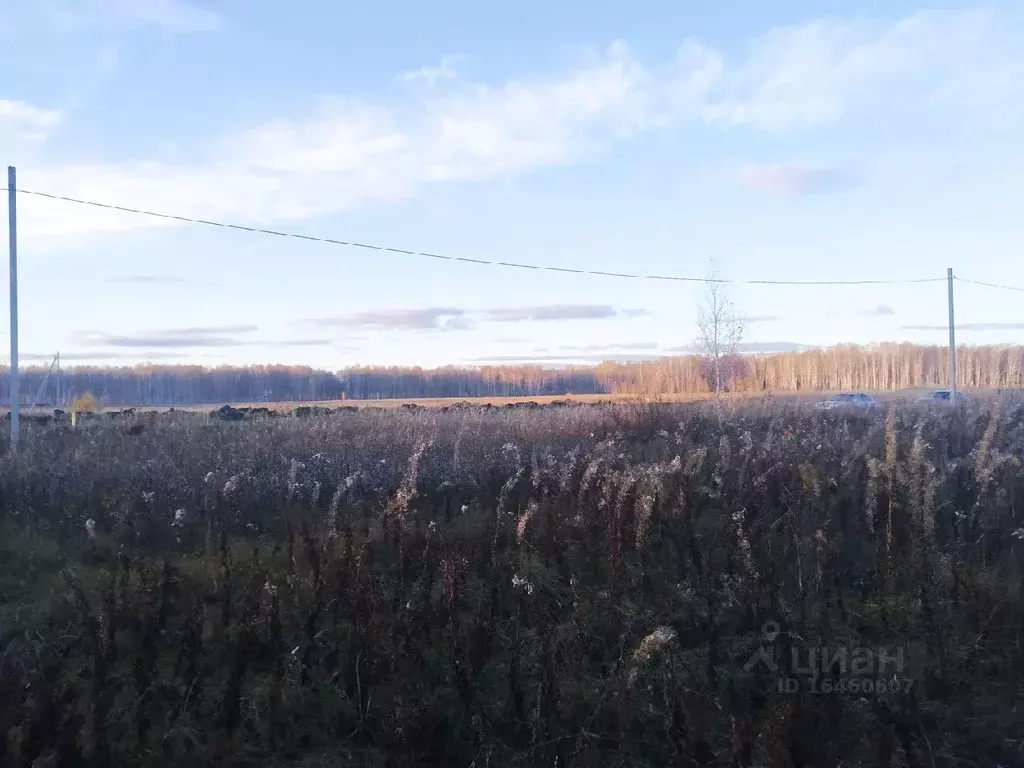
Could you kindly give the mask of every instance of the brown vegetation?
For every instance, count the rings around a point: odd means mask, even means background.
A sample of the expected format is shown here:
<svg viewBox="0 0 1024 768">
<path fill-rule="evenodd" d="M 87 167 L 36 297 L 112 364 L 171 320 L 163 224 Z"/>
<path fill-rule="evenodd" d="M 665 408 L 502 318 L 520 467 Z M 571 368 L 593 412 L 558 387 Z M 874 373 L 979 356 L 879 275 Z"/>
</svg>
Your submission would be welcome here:
<svg viewBox="0 0 1024 768">
<path fill-rule="evenodd" d="M 197 426 L 168 419 L 132 437 L 108 420 L 81 431 L 55 426 L 31 427 L 17 456 L 0 459 L 0 765 L 388 765 L 970 766 L 1020 764 L 1024 538 L 1024 405 L 1006 401 L 952 408 L 816 413 L 787 403 L 741 405 L 723 423 L 700 406 L 642 405 L 511 411 L 362 410 L 320 417 Z M 771 646 L 784 666 L 795 648 L 806 665 L 811 650 L 880 649 L 903 656 L 898 669 L 795 671 L 796 691 L 763 665 L 750 666 L 770 621 L 779 624 Z"/>
</svg>

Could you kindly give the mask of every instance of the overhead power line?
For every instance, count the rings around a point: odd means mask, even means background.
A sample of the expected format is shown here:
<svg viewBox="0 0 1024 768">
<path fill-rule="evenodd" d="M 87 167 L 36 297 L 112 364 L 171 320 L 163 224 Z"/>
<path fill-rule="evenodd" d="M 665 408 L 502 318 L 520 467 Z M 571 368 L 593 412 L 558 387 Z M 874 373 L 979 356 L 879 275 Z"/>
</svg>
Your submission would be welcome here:
<svg viewBox="0 0 1024 768">
<path fill-rule="evenodd" d="M 1024 292 L 1024 288 L 1011 286 L 980 281 L 957 277 L 953 278 L 961 282 L 973 284 L 993 288 L 1013 291 Z"/>
<path fill-rule="evenodd" d="M 530 264 L 445 255 L 424 251 L 410 250 L 242 225 L 170 214 L 18 188 L 17 193 L 71 203 L 144 216 L 246 232 L 377 251 L 439 260 L 522 269 L 641 280 L 752 285 L 827 286 L 836 285 L 885 285 L 945 282 L 945 277 L 909 279 L 830 280 L 819 281 L 746 280 L 616 272 Z"/>
</svg>

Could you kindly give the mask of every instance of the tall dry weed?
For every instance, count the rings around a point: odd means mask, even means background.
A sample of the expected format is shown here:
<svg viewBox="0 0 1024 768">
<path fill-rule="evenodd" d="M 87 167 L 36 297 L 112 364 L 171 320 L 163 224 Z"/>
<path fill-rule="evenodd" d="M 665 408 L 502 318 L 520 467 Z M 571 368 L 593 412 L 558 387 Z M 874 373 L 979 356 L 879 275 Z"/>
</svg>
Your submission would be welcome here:
<svg viewBox="0 0 1024 768">
<path fill-rule="evenodd" d="M 701 406 L 651 405 L 641 408 L 572 405 L 533 409 L 367 411 L 197 428 L 156 424 L 132 443 L 117 429 L 35 432 L 16 456 L 0 456 L 0 736 L 11 765 L 259 764 L 420 765 L 633 765 L 732 764 L 912 765 L 1017 764 L 1016 680 L 1024 671 L 1016 630 L 1024 621 L 1020 551 L 1024 475 L 1012 458 L 1024 437 L 1014 413 L 986 423 L 983 406 L 929 414 L 902 404 L 887 412 L 820 413 L 794 405 L 739 407 L 723 422 Z M 779 690 L 780 664 L 847 642 L 902 651 L 912 692 L 824 692 L 822 684 L 840 685 L 834 666 L 816 677 L 817 695 Z M 76 572 L 75 589 L 57 583 L 55 602 L 53 576 L 65 565 Z M 749 660 L 759 644 L 774 655 L 775 671 Z"/>
</svg>

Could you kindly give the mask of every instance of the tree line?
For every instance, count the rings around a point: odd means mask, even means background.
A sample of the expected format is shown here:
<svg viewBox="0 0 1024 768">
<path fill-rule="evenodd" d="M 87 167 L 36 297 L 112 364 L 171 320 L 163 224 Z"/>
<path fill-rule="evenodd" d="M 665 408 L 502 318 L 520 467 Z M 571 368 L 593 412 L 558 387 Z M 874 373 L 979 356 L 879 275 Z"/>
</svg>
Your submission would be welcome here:
<svg viewBox="0 0 1024 768">
<path fill-rule="evenodd" d="M 614 362 L 554 369 L 536 365 L 425 368 L 362 366 L 333 372 L 305 366 L 264 365 L 207 367 L 191 365 L 75 366 L 60 372 L 58 393 L 58 377 L 52 372 L 41 392 L 40 405 L 60 405 L 89 391 L 107 405 L 152 405 L 167 406 L 232 402 L 262 402 L 400 398 L 451 398 L 599 394 L 653 395 L 703 393 L 711 391 L 717 376 L 728 390 L 747 392 L 858 390 L 888 390 L 946 385 L 948 359 L 947 348 L 894 342 L 869 346 L 844 345 L 804 351 L 751 355 L 730 355 L 713 363 L 702 355 L 687 355 L 640 362 Z M 1024 346 L 966 346 L 958 349 L 958 386 L 964 388 L 1024 388 Z M 22 402 L 30 405 L 46 374 L 46 367 L 30 367 L 22 370 Z M 9 370 L 0 368 L 0 403 L 9 404 Z"/>
</svg>

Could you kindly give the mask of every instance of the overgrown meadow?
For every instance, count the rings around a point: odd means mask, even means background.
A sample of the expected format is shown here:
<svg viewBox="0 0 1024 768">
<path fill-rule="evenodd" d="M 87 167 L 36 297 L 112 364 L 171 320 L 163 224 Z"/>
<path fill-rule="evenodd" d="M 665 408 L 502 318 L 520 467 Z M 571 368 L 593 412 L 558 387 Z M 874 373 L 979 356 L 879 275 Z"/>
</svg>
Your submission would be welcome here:
<svg viewBox="0 0 1024 768">
<path fill-rule="evenodd" d="M 137 431 L 107 422 L 28 427 L 18 455 L 0 461 L 0 765 L 25 766 L 553 766 L 1007 766 L 1024 764 L 1024 406 L 1005 397 L 955 410 L 901 405 L 869 412 L 820 412 L 794 405 L 761 403 L 732 408 L 724 415 L 700 405 L 601 405 L 522 410 L 364 411 L 240 424 L 166 419 Z"/>
</svg>

